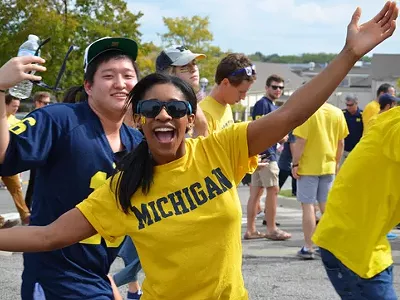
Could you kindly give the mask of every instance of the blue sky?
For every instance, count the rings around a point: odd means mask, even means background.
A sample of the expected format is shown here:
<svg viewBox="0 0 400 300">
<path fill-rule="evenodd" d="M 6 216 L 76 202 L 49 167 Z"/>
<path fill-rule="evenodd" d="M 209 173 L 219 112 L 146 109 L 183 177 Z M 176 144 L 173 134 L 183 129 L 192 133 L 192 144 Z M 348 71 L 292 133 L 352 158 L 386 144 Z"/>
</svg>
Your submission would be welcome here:
<svg viewBox="0 0 400 300">
<path fill-rule="evenodd" d="M 164 33 L 166 29 L 162 21 L 162 17 L 190 17 L 194 15 L 209 16 L 210 20 L 210 29 L 214 36 L 213 44 L 220 46 L 225 51 L 229 50 L 249 54 L 259 51 L 266 55 L 276 53 L 280 55 L 323 52 L 338 53 L 344 45 L 346 27 L 357 5 L 362 8 L 362 22 L 369 20 L 378 12 L 386 1 L 380 0 L 226 0 L 144 0 L 140 1 L 128 0 L 128 7 L 133 12 L 143 11 L 144 15 L 141 20 L 142 41 L 152 41 L 159 46 L 162 42 L 156 33 Z M 371 53 L 398 53 L 400 41 L 400 27 L 389 41 L 388 39 Z"/>
</svg>

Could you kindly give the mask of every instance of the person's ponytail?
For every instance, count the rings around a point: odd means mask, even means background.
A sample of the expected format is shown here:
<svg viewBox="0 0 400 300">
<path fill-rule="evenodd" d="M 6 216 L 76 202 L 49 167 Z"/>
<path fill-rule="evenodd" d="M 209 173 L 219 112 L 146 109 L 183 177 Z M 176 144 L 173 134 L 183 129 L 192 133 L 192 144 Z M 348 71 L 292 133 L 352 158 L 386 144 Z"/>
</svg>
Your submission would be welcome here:
<svg viewBox="0 0 400 300">
<path fill-rule="evenodd" d="M 131 199 L 135 192 L 141 187 L 143 194 L 147 194 L 153 181 L 154 169 L 154 162 L 149 151 L 147 142 L 144 139 L 135 149 L 124 157 L 117 165 L 116 169 L 118 173 L 114 174 L 111 179 L 111 186 L 115 187 L 115 191 L 116 198 L 125 214 L 132 210 Z"/>
<path fill-rule="evenodd" d="M 64 97 L 62 102 L 65 103 L 77 103 L 87 101 L 88 97 L 84 88 L 82 84 L 81 86 L 75 86 L 71 87 L 65 92 Z"/>
</svg>

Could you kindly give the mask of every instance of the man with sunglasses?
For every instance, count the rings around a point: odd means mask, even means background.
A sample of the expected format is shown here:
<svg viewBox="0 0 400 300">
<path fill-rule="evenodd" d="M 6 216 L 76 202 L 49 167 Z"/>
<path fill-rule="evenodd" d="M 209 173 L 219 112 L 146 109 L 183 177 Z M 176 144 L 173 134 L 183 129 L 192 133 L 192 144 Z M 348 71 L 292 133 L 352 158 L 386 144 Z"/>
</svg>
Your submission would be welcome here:
<svg viewBox="0 0 400 300">
<path fill-rule="evenodd" d="M 346 107 L 343 111 L 349 131 L 349 135 L 345 139 L 344 151 L 342 158 L 342 164 L 344 161 L 362 137 L 364 128 L 363 123 L 363 115 L 362 117 L 363 112 L 358 106 L 358 99 L 356 95 L 349 95 L 345 97 Z"/>
<path fill-rule="evenodd" d="M 260 154 L 260 162 L 258 168 L 251 176 L 250 195 L 247 206 L 247 230 L 243 239 L 250 239 L 267 238 L 273 240 L 285 240 L 290 238 L 291 234 L 282 230 L 277 227 L 276 218 L 277 201 L 279 189 L 279 168 L 277 162 L 277 145 L 275 144 Z M 254 106 L 252 113 L 253 120 L 256 120 L 277 109 L 275 101 L 281 97 L 284 89 L 284 78 L 274 74 L 268 77 L 266 81 L 266 92 L 265 96 L 258 100 Z M 267 227 L 266 234 L 260 232 L 256 230 L 255 221 L 257 210 L 265 188 L 267 192 L 265 204 L 265 219 Z M 286 141 L 287 137 L 280 142 L 283 143 Z"/>
<path fill-rule="evenodd" d="M 136 61 L 138 47 L 135 41 L 125 38 L 102 38 L 89 45 L 86 49 L 84 59 L 84 89 L 89 98 L 81 103 L 48 105 L 32 112 L 23 120 L 12 127 L 7 131 L 5 118 L 0 118 L 0 175 L 12 175 L 30 169 L 36 169 L 35 185 L 32 200 L 31 225 L 47 225 L 77 204 L 95 189 L 103 184 L 114 171 L 115 164 L 128 152 L 141 142 L 142 136 L 138 131 L 123 124 L 123 120 L 127 96 L 138 80 Z M 34 253 L 24 253 L 24 267 L 21 294 L 22 300 L 65 299 L 114 299 L 113 292 L 108 275 L 110 267 L 119 252 L 124 239 L 119 239 L 112 243 L 105 242 L 99 235 L 95 235 L 69 247 L 54 251 Z M 32 63 L 44 64 L 44 60 L 37 57 L 17 57 L 8 62 L 18 70 L 46 71 L 44 67 Z M 0 92 L 0 113 L 5 110 L 4 93 Z M 38 76 L 27 74 L 31 79 L 40 80 Z"/>
<path fill-rule="evenodd" d="M 247 93 L 253 83 L 256 79 L 256 74 L 255 67 L 250 60 L 244 54 L 232 53 L 223 58 L 218 65 L 215 76 L 215 84 L 209 95 L 201 101 L 199 105 L 203 111 L 207 119 L 208 125 L 208 130 L 209 134 L 223 129 L 234 123 L 233 114 L 230 106 L 240 102 L 241 100 L 245 99 Z"/>
<path fill-rule="evenodd" d="M 51 104 L 51 94 L 47 92 L 41 91 L 40 92 L 36 92 L 33 97 L 33 102 L 36 110 L 37 109 L 43 107 L 47 105 Z"/>
<path fill-rule="evenodd" d="M 363 116 L 364 134 L 368 128 L 368 125 L 371 118 L 379 114 L 380 108 L 379 101 L 379 97 L 382 95 L 387 93 L 393 96 L 395 96 L 396 92 L 394 87 L 391 84 L 385 83 L 379 86 L 376 93 L 377 97 L 366 105 L 363 112 Z"/>
</svg>

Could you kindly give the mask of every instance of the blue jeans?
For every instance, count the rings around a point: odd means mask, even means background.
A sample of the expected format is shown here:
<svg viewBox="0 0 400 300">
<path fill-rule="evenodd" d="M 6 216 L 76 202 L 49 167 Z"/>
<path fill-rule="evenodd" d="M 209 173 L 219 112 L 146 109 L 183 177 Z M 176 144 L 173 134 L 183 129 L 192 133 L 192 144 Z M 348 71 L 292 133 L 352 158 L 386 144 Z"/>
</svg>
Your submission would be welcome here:
<svg viewBox="0 0 400 300">
<path fill-rule="evenodd" d="M 369 279 L 362 278 L 342 264 L 332 253 L 320 247 L 321 253 L 321 258 L 328 276 L 336 291 L 343 300 L 394 300 L 398 299 L 393 286 L 393 265 L 384 270 L 380 273 Z"/>
<path fill-rule="evenodd" d="M 131 237 L 127 236 L 118 254 L 118 256 L 122 258 L 126 267 L 120 271 L 113 276 L 115 283 L 118 287 L 127 284 L 131 282 L 137 281 L 137 273 L 141 270 L 141 266 L 140 261 L 138 257 L 137 251 L 133 243 Z"/>
</svg>

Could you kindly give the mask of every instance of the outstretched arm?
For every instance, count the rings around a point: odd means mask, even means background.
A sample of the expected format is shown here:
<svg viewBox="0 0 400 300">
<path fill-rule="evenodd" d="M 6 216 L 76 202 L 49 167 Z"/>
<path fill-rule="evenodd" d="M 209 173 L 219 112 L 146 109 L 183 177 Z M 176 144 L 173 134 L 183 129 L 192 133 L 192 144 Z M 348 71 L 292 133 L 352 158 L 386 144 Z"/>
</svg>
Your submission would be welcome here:
<svg viewBox="0 0 400 300">
<path fill-rule="evenodd" d="M 263 151 L 280 140 L 291 130 L 304 122 L 326 101 L 353 66 L 359 59 L 383 41 L 392 35 L 395 29 L 396 25 L 395 21 L 398 15 L 398 9 L 395 2 L 387 2 L 381 11 L 372 19 L 368 22 L 361 25 L 357 25 L 361 16 L 361 9 L 357 8 L 347 29 L 347 37 L 345 45 L 341 52 L 320 74 L 315 77 L 308 83 L 296 91 L 281 108 L 253 122 L 249 123 L 247 136 L 249 156 L 255 155 Z"/>
<path fill-rule="evenodd" d="M 50 225 L 44 226 L 23 226 L 0 230 L 0 250 L 14 252 L 41 252 L 54 250 L 66 247 L 79 242 L 96 234 L 96 231 L 80 211 L 76 207 L 64 214 Z"/>
<path fill-rule="evenodd" d="M 29 71 L 45 71 L 46 68 L 36 64 L 45 62 L 42 58 L 33 56 L 25 56 L 21 57 L 15 57 L 10 60 L 0 68 L 0 138 L 0 164 L 3 163 L 6 151 L 10 140 L 9 136 L 5 100 L 5 91 L 24 80 L 41 80 L 41 77 L 36 75 L 28 74 Z"/>
</svg>

